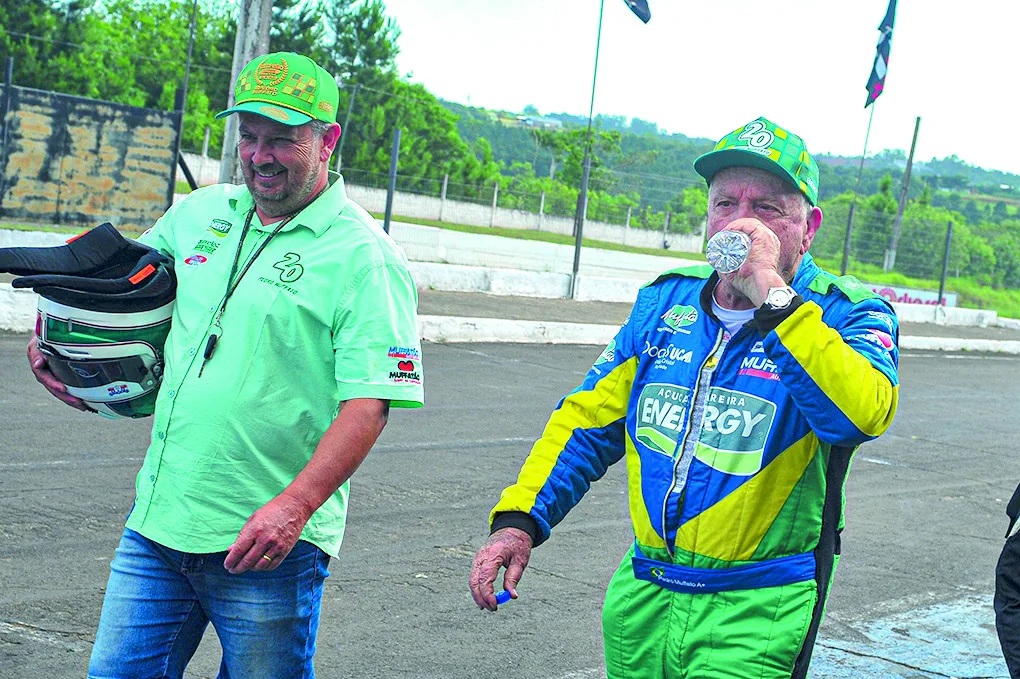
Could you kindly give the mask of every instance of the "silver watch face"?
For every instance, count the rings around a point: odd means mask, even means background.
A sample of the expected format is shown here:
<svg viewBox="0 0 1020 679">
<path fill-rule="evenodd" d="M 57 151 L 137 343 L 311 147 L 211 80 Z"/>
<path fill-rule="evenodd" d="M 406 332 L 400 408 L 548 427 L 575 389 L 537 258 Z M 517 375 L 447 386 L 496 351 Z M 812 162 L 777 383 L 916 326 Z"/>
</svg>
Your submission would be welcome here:
<svg viewBox="0 0 1020 679">
<path fill-rule="evenodd" d="M 774 309 L 783 309 L 789 306 L 796 294 L 796 293 L 790 286 L 771 288 L 768 293 L 765 302 L 768 306 Z"/>
</svg>

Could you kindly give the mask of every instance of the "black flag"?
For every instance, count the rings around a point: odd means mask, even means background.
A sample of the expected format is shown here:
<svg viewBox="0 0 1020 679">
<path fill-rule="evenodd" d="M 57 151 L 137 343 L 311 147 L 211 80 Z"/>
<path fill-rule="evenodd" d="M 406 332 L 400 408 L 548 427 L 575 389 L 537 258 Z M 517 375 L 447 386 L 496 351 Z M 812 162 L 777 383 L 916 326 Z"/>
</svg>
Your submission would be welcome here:
<svg viewBox="0 0 1020 679">
<path fill-rule="evenodd" d="M 626 4 L 640 20 L 647 24 L 651 17 L 651 16 L 647 1 L 648 0 L 623 0 Z"/>
<path fill-rule="evenodd" d="M 873 69 L 867 85 L 868 95 L 865 108 L 874 103 L 884 90 L 884 82 L 887 72 L 896 7 L 896 0 L 890 0 L 886 14 L 878 29 L 881 33 L 877 47 L 877 52 Z"/>
</svg>

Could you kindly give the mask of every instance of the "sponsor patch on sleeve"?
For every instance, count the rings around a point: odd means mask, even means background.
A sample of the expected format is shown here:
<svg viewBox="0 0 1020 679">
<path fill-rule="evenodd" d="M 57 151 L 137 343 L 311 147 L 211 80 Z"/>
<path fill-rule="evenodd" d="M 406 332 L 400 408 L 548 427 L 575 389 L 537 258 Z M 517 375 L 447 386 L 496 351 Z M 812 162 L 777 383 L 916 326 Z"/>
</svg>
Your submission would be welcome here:
<svg viewBox="0 0 1020 679">
<path fill-rule="evenodd" d="M 391 382 L 398 384 L 408 384 L 421 385 L 421 373 L 417 362 L 409 359 L 395 361 L 391 367 L 388 377 Z"/>
</svg>

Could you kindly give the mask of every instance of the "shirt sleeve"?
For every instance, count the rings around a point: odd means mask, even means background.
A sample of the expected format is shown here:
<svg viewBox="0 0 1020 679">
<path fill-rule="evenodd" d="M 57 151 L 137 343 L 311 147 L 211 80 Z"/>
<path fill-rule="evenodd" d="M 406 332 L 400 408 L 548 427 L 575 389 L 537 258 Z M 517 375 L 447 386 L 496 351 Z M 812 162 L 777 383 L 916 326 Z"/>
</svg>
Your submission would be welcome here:
<svg viewBox="0 0 1020 679">
<path fill-rule="evenodd" d="M 356 398 L 375 398 L 389 401 L 393 407 L 421 407 L 424 401 L 422 357 L 417 318 L 417 293 L 412 277 L 405 266 L 392 263 L 370 265 L 354 277 L 341 299 L 336 312 L 332 330 L 335 373 L 341 400 Z"/>
<path fill-rule="evenodd" d="M 497 530 L 502 527 L 517 527 L 530 533 L 536 547 L 548 538 L 551 530 L 584 495 L 592 483 L 602 477 L 611 466 L 625 455 L 626 416 L 638 360 L 633 339 L 634 324 L 628 319 L 595 361 L 580 385 L 561 400 L 551 415 L 539 440 L 535 443 L 522 468 L 515 484 L 505 489 L 490 516 L 490 530 Z M 640 298 L 632 314 L 634 318 Z"/>
<path fill-rule="evenodd" d="M 173 226 L 174 218 L 179 209 L 179 203 L 171 208 L 159 218 L 153 226 L 138 236 L 137 241 L 155 249 L 172 258 L 176 255 L 174 243 L 174 233 Z"/>
<path fill-rule="evenodd" d="M 898 406 L 898 324 L 894 313 L 882 300 L 869 298 L 857 303 L 830 307 L 825 313 L 815 302 L 804 302 L 765 336 L 763 342 L 767 355 L 779 368 L 783 381 L 799 409 L 822 441 L 835 445 L 856 445 L 878 437 L 890 426 Z"/>
</svg>

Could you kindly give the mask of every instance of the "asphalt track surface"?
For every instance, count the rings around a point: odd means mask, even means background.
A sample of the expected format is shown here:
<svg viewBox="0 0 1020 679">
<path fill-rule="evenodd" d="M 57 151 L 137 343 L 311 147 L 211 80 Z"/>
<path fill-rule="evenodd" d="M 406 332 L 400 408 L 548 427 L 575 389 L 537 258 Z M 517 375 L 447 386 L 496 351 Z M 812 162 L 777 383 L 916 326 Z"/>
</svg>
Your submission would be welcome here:
<svg viewBox="0 0 1020 679">
<path fill-rule="evenodd" d="M 623 464 L 615 466 L 535 553 L 519 589 L 521 597 L 493 614 L 477 611 L 466 589 L 472 555 L 486 536 L 486 517 L 500 490 L 513 480 L 530 444 L 561 395 L 573 387 L 601 349 L 591 346 L 431 344 L 424 347 L 428 406 L 420 411 L 395 411 L 381 439 L 354 479 L 347 539 L 326 583 L 316 665 L 318 677 L 372 679 L 407 677 L 537 679 L 585 679 L 603 677 L 599 614 L 605 586 L 630 542 Z M 812 677 L 1007 677 L 992 627 L 993 570 L 1006 524 L 1004 509 L 1020 471 L 1016 449 L 1020 358 L 909 353 L 902 357 L 900 411 L 889 433 L 859 451 L 850 475 L 843 551 L 813 667 Z M 0 678 L 53 679 L 84 676 L 112 554 L 132 500 L 133 482 L 149 434 L 146 421 L 111 422 L 72 410 L 50 398 L 30 376 L 23 356 L 27 335 L 0 335 L 0 658 Z M 220 657 L 211 629 L 185 676 L 214 678 Z"/>
</svg>

